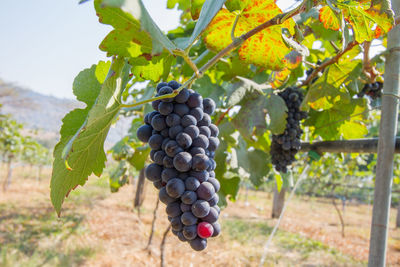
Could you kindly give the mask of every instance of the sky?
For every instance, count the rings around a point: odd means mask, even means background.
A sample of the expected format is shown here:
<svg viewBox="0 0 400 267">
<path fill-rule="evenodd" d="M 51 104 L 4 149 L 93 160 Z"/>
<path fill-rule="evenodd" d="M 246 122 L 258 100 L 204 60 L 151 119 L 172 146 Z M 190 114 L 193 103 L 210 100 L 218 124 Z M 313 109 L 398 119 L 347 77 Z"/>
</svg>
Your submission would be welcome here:
<svg viewBox="0 0 400 267">
<path fill-rule="evenodd" d="M 100 24 L 93 8 L 93 1 L 78 5 L 79 0 L 14 0 L 12 1 L 0 1 L 0 79 L 40 93 L 59 97 L 74 98 L 72 91 L 72 84 L 75 77 L 80 71 L 91 66 L 99 61 L 107 59 L 105 53 L 98 49 L 99 44 L 112 28 L 108 25 Z M 166 0 L 143 0 L 146 7 L 160 28 L 164 31 L 174 28 L 178 25 L 180 12 L 166 9 Z"/>
</svg>

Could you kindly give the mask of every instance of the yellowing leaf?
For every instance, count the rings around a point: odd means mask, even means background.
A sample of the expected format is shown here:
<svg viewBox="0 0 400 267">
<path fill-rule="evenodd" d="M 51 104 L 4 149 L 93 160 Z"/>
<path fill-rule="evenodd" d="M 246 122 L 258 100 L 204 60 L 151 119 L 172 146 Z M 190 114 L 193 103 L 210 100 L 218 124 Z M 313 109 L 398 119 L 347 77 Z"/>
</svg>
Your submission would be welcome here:
<svg viewBox="0 0 400 267">
<path fill-rule="evenodd" d="M 294 21 L 290 19 L 282 24 L 270 27 L 254 35 L 245 41 L 239 49 L 239 57 L 242 61 L 273 70 L 282 70 L 285 66 L 285 62 L 284 57 L 291 51 L 285 44 L 282 39 L 282 27 L 288 28 L 291 33 L 294 33 Z M 282 12 L 273 0 L 262 1 L 256 0 L 252 0 L 242 12 L 235 29 L 235 36 L 238 37 L 259 25 L 271 19 Z M 204 35 L 204 41 L 210 50 L 220 51 L 231 43 L 230 35 L 236 15 L 222 8 L 209 25 Z"/>
<path fill-rule="evenodd" d="M 394 24 L 394 19 L 383 12 L 381 13 L 377 10 L 369 8 L 369 4 L 367 3 L 361 4 L 356 5 L 350 5 L 340 4 L 339 6 L 343 11 L 346 20 L 352 25 L 356 41 L 359 43 L 366 41 L 371 41 L 384 33 L 386 33 L 391 29 Z"/>
<path fill-rule="evenodd" d="M 323 25 L 326 29 L 339 30 L 340 28 L 340 21 L 338 17 L 332 9 L 328 6 L 325 6 L 321 8 L 319 14 L 319 19 L 323 24 Z"/>
<path fill-rule="evenodd" d="M 288 68 L 284 68 L 283 70 L 279 71 L 273 72 L 273 75 L 272 73 L 273 81 L 269 84 L 274 88 L 278 88 L 284 84 L 287 80 L 291 72 Z"/>
</svg>

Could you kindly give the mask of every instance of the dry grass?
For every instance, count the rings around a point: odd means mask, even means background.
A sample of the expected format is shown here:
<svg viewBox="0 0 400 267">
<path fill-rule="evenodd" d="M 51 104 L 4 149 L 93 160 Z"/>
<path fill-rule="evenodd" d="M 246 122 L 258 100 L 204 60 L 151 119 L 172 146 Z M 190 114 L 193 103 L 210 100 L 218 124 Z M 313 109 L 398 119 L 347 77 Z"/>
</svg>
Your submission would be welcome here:
<svg viewBox="0 0 400 267">
<path fill-rule="evenodd" d="M 70 194 L 64 205 L 62 219 L 57 219 L 48 199 L 50 170 L 46 170 L 43 180 L 39 182 L 26 176 L 26 172 L 17 171 L 18 178 L 13 183 L 8 192 L 0 194 L 0 266 L 159 266 L 159 246 L 168 222 L 164 211 L 165 205 L 160 205 L 153 244 L 150 250 L 145 250 L 151 225 L 153 208 L 156 202 L 156 191 L 151 185 L 147 185 L 145 202 L 141 210 L 141 218 L 132 210 L 133 186 L 126 186 L 115 194 L 109 193 L 106 179 L 90 178 L 87 186 L 79 188 Z M 297 198 L 289 206 L 286 215 L 269 251 L 265 266 L 364 266 L 367 259 L 371 207 L 364 205 L 347 207 L 345 212 L 346 230 L 347 238 L 341 238 L 339 220 L 332 205 L 318 200 Z M 193 252 L 187 244 L 179 242 L 177 238 L 170 233 L 167 240 L 165 253 L 166 266 L 257 266 L 263 250 L 263 246 L 276 220 L 270 219 L 271 196 L 267 193 L 250 191 L 247 204 L 242 193 L 236 203 L 231 203 L 221 214 L 222 233 L 219 237 L 209 240 L 207 250 L 202 252 Z M 400 265 L 400 230 L 390 229 L 388 261 L 391 266 Z"/>
</svg>

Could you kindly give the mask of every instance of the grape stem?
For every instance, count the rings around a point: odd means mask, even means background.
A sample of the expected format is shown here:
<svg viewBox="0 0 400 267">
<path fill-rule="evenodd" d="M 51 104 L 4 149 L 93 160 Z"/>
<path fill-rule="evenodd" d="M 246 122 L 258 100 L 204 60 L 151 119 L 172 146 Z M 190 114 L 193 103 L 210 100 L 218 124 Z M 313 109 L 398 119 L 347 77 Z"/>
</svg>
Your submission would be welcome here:
<svg viewBox="0 0 400 267">
<path fill-rule="evenodd" d="M 328 66 L 338 62 L 341 57 L 342 56 L 347 52 L 353 48 L 354 46 L 358 45 L 358 42 L 354 41 L 352 41 L 340 52 L 338 53 L 333 57 L 329 60 L 316 67 L 314 70 L 300 86 L 301 87 L 309 85 L 312 80 L 317 76 L 319 72 L 323 71 Z"/>
<path fill-rule="evenodd" d="M 199 69 L 198 68 L 198 72 L 194 68 L 194 74 L 181 86 L 177 89 L 174 90 L 171 94 L 167 94 L 162 96 L 155 97 L 145 100 L 130 104 L 121 104 L 120 107 L 123 108 L 130 108 L 145 104 L 153 101 L 162 99 L 175 97 L 181 90 L 191 84 L 196 78 L 200 78 L 207 70 L 213 66 L 222 58 L 235 49 L 239 47 L 249 38 L 267 28 L 273 26 L 281 24 L 290 18 L 302 12 L 306 8 L 306 4 L 309 0 L 303 0 L 303 2 L 297 7 L 290 11 L 283 13 L 277 15 L 271 19 L 263 23 L 244 34 L 237 38 L 234 38 L 232 42 L 212 58 Z M 174 53 L 181 56 L 182 51 L 184 55 L 186 53 L 182 50 L 180 53 L 177 49 Z M 195 67 L 195 63 L 187 56 L 186 60 L 184 56 L 185 62 L 188 58 L 193 64 Z"/>
<path fill-rule="evenodd" d="M 164 254 L 166 238 L 171 228 L 171 225 L 169 224 L 163 235 L 162 241 L 160 245 L 160 266 L 162 267 L 166 266 L 164 264 Z"/>
<path fill-rule="evenodd" d="M 222 113 L 216 122 L 215 124 L 217 127 L 220 123 L 228 113 L 231 109 L 233 107 L 229 107 L 226 111 Z"/>
</svg>

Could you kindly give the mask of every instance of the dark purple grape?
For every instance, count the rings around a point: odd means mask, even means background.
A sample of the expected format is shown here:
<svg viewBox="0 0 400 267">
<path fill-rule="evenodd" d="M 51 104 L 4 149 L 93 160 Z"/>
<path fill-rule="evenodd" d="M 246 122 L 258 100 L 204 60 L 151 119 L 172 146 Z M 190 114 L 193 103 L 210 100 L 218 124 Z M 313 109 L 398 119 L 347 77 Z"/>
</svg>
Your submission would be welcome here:
<svg viewBox="0 0 400 267">
<path fill-rule="evenodd" d="M 180 152 L 174 157 L 173 162 L 175 169 L 181 172 L 185 172 L 190 170 L 192 166 L 192 157 L 190 153 L 186 152 Z"/>
<path fill-rule="evenodd" d="M 182 203 L 191 205 L 192 204 L 197 200 L 197 196 L 195 192 L 191 191 L 185 191 L 181 197 L 181 199 Z"/>
<path fill-rule="evenodd" d="M 163 186 L 163 184 L 161 180 L 156 180 L 158 181 L 153 182 L 154 187 L 157 189 L 161 189 Z"/>
<path fill-rule="evenodd" d="M 187 114 L 189 113 L 189 107 L 185 104 L 184 104 L 179 103 L 174 105 L 174 109 L 173 112 L 181 117 L 182 117 Z"/>
<path fill-rule="evenodd" d="M 158 114 L 154 116 L 151 121 L 151 125 L 156 131 L 160 131 L 167 127 L 166 123 L 165 122 L 165 116 L 161 115 L 162 114 Z"/>
<path fill-rule="evenodd" d="M 198 196 L 199 199 L 202 199 L 207 201 L 211 199 L 214 196 L 215 192 L 214 186 L 211 183 L 207 182 L 202 182 L 196 192 Z"/>
<path fill-rule="evenodd" d="M 218 192 L 220 189 L 220 182 L 216 179 L 211 177 L 206 181 L 212 184 L 214 186 L 215 192 Z"/>
<path fill-rule="evenodd" d="M 180 201 L 174 201 L 176 202 L 172 202 L 168 204 L 167 204 L 166 208 L 166 212 L 168 216 L 175 217 L 179 216 L 183 213 L 182 212 L 180 208 Z M 167 192 L 168 194 L 168 191 Z"/>
<path fill-rule="evenodd" d="M 156 88 L 157 94 L 161 88 L 169 85 L 167 84 L 169 83 L 163 82 L 162 82 L 158 84 Z"/>
<path fill-rule="evenodd" d="M 211 206 L 210 211 L 207 216 L 203 217 L 202 220 L 209 223 L 214 223 L 218 220 L 219 214 L 219 212 L 215 209 L 212 207 Z"/>
<path fill-rule="evenodd" d="M 178 144 L 175 140 L 169 140 L 167 144 L 165 146 L 165 152 L 168 156 L 173 157 L 177 154 L 181 152 L 183 152 L 183 150 Z"/>
<path fill-rule="evenodd" d="M 213 229 L 214 229 L 212 237 L 215 237 L 219 235 L 221 231 L 221 227 L 219 223 L 217 222 L 213 223 L 212 222 Z"/>
<path fill-rule="evenodd" d="M 173 111 L 174 105 L 172 103 L 166 102 L 161 102 L 158 106 L 158 112 L 159 110 L 160 114 L 165 115 L 165 116 L 169 114 Z"/>
<path fill-rule="evenodd" d="M 197 238 L 194 239 L 189 241 L 189 243 L 192 249 L 196 251 L 200 251 L 204 250 L 207 246 L 207 240 L 202 238 L 197 237 Z"/>
<path fill-rule="evenodd" d="M 210 206 L 214 206 L 218 204 L 219 200 L 219 196 L 218 194 L 214 194 L 214 196 L 208 201 L 210 205 Z"/>
<path fill-rule="evenodd" d="M 203 99 L 201 95 L 195 92 L 195 93 L 190 94 L 189 99 L 187 101 L 187 105 L 191 108 L 201 107 L 203 104 Z"/>
<path fill-rule="evenodd" d="M 211 117 L 206 113 L 205 113 L 202 120 L 200 120 L 197 124 L 197 126 L 210 126 L 211 124 Z"/>
<path fill-rule="evenodd" d="M 189 126 L 185 128 L 184 128 L 183 132 L 188 134 L 191 138 L 192 140 L 198 137 L 200 132 L 199 133 L 199 129 L 198 127 L 194 125 L 191 125 Z"/>
<path fill-rule="evenodd" d="M 166 155 L 164 151 L 160 150 L 158 151 L 154 154 L 154 162 L 157 164 L 162 166 L 163 164 L 163 160 Z"/>
<path fill-rule="evenodd" d="M 158 107 L 161 102 L 161 100 L 156 100 L 152 102 L 152 106 L 154 110 L 159 111 L 159 108 Z"/>
<path fill-rule="evenodd" d="M 192 225 L 196 224 L 198 219 L 197 220 L 197 216 L 196 218 L 191 211 L 186 211 L 188 212 L 184 212 L 181 216 L 181 222 L 185 225 Z"/>
<path fill-rule="evenodd" d="M 188 241 L 184 236 L 182 231 L 179 231 L 177 235 L 179 240 L 182 242 L 184 242 Z"/>
<path fill-rule="evenodd" d="M 177 126 L 170 127 L 169 130 L 169 136 L 171 139 L 175 139 L 177 135 L 183 131 L 183 127 L 180 125 L 175 125 Z"/>
<path fill-rule="evenodd" d="M 171 222 L 171 228 L 175 231 L 182 231 L 183 227 L 183 225 L 181 221 L 180 216 L 178 216 L 173 218 L 172 218 L 170 222 Z"/>
<path fill-rule="evenodd" d="M 216 150 L 218 147 L 220 143 L 218 138 L 216 137 L 210 137 L 209 140 L 209 144 L 207 148 L 210 151 L 216 151 Z"/>
<path fill-rule="evenodd" d="M 173 158 L 170 157 L 166 155 L 163 159 L 163 163 L 162 161 L 164 167 L 167 168 L 171 168 L 175 167 L 173 165 Z"/>
<path fill-rule="evenodd" d="M 182 212 L 185 213 L 183 212 L 187 212 L 189 211 L 190 213 L 191 209 L 191 205 L 186 205 L 188 204 L 181 203 L 180 206 Z"/>
<path fill-rule="evenodd" d="M 145 175 L 150 181 L 154 182 L 162 179 L 161 178 L 162 167 L 154 163 L 152 163 L 148 165 L 145 170 Z"/>
<path fill-rule="evenodd" d="M 166 120 L 165 118 L 166 124 L 168 127 L 172 127 L 180 124 L 181 119 L 180 116 L 174 113 L 170 113 L 172 114 L 167 115 Z"/>
<path fill-rule="evenodd" d="M 205 171 L 191 171 L 190 174 L 190 176 L 197 178 L 200 182 L 201 183 L 207 181 L 209 178 L 209 172 Z"/>
<path fill-rule="evenodd" d="M 199 186 L 200 186 L 200 182 L 197 178 L 193 177 L 188 177 L 185 181 L 185 186 L 186 190 L 196 191 Z"/>
<path fill-rule="evenodd" d="M 190 109 L 189 114 L 195 117 L 197 121 L 203 120 L 202 119 L 204 115 L 203 109 L 199 108 L 201 107 L 198 107 Z"/>
<path fill-rule="evenodd" d="M 172 80 L 173 81 L 168 82 L 168 86 L 175 90 L 176 89 L 177 89 L 182 85 L 176 81 Z"/>
<path fill-rule="evenodd" d="M 194 216 L 195 216 L 198 218 L 202 218 L 206 216 L 207 216 L 210 211 L 210 206 L 208 202 L 204 200 L 198 200 L 194 203 L 193 204 L 191 210 Z"/>
<path fill-rule="evenodd" d="M 176 136 L 176 140 L 179 146 L 185 149 L 189 148 L 192 144 L 192 139 L 187 133 L 181 132 Z"/>
<path fill-rule="evenodd" d="M 159 89 L 158 93 L 160 96 L 173 93 L 173 89 L 172 88 L 168 86 L 165 86 Z M 166 99 L 161 99 L 162 102 L 172 102 L 173 100 L 173 98 L 164 98 Z"/>
<path fill-rule="evenodd" d="M 206 154 L 204 149 L 200 147 L 193 147 L 189 150 L 189 154 L 190 152 L 192 156 L 196 155 L 197 154 L 204 154 L 204 155 Z"/>
<path fill-rule="evenodd" d="M 204 112 L 210 115 L 212 115 L 214 112 L 216 108 L 216 104 L 215 104 L 214 100 L 213 100 L 210 98 L 206 98 L 203 100 L 203 104 Z"/>
<path fill-rule="evenodd" d="M 161 173 L 161 177 L 162 181 L 166 183 L 170 180 L 177 177 L 178 176 L 178 172 L 173 168 L 164 168 Z"/>
<path fill-rule="evenodd" d="M 169 196 L 166 190 L 166 187 L 162 187 L 159 192 L 159 198 L 162 203 L 167 204 L 171 203 L 175 201 L 176 201 L 176 199 Z"/>
<path fill-rule="evenodd" d="M 187 240 L 192 240 L 196 238 L 197 236 L 197 225 L 186 225 L 185 227 L 184 225 L 182 232 L 184 236 Z"/>
<path fill-rule="evenodd" d="M 161 135 L 157 134 L 153 135 L 152 135 L 148 141 L 149 145 L 152 150 L 157 150 L 161 149 L 161 146 L 164 139 Z"/>
<path fill-rule="evenodd" d="M 177 178 L 173 178 L 167 182 L 166 189 L 167 192 L 170 197 L 174 198 L 178 198 L 183 194 L 185 190 L 185 186 L 183 181 Z"/>
<path fill-rule="evenodd" d="M 137 132 L 137 136 L 140 141 L 144 142 L 148 142 L 149 138 L 151 137 L 153 128 L 149 125 L 145 124 L 147 125 L 142 125 L 142 126 L 138 128 Z"/>
<path fill-rule="evenodd" d="M 178 103 L 185 103 L 188 99 L 190 94 L 188 90 L 189 89 L 184 88 L 184 90 L 183 88 L 175 98 L 175 101 Z"/>
<path fill-rule="evenodd" d="M 209 128 L 211 132 L 211 136 L 216 137 L 219 135 L 219 130 L 217 126 L 213 124 L 210 124 Z"/>
<path fill-rule="evenodd" d="M 195 117 L 191 115 L 187 114 L 188 115 L 184 115 L 181 120 L 181 124 L 183 127 L 187 127 L 191 125 L 196 125 L 197 123 L 197 121 Z"/>
<path fill-rule="evenodd" d="M 197 138 L 193 139 L 193 143 L 192 144 L 193 147 L 200 147 L 204 149 L 208 149 L 207 148 L 209 144 L 209 141 L 207 137 L 204 135 L 200 134 Z"/>
<path fill-rule="evenodd" d="M 202 171 L 206 170 L 209 166 L 210 163 L 209 160 L 208 156 L 207 156 L 203 154 L 196 154 L 192 159 L 192 169 L 196 171 Z"/>
</svg>

